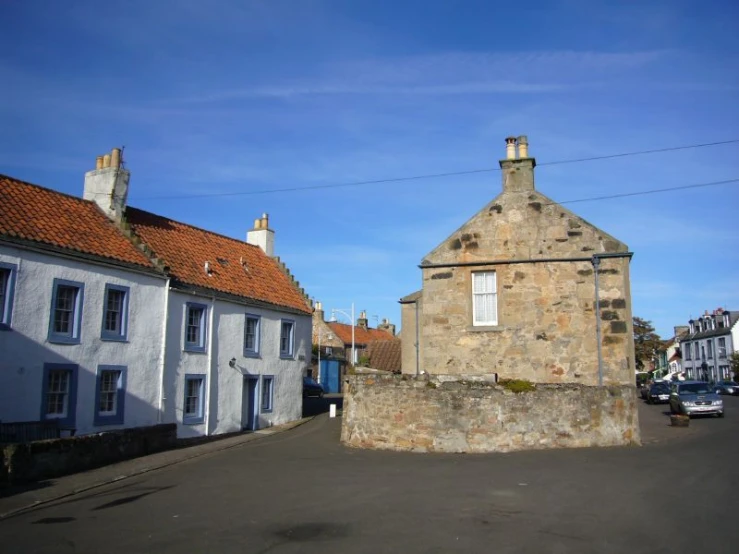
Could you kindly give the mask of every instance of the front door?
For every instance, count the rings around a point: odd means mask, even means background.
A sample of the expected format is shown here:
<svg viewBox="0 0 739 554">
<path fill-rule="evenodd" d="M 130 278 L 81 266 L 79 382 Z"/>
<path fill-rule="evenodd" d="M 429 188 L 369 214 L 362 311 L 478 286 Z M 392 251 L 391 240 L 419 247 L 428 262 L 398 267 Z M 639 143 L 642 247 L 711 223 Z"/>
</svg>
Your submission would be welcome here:
<svg viewBox="0 0 739 554">
<path fill-rule="evenodd" d="M 256 430 L 257 424 L 256 416 L 257 402 L 257 398 L 256 394 L 258 383 L 258 376 L 244 376 L 242 396 L 242 429 L 247 430 Z"/>
</svg>

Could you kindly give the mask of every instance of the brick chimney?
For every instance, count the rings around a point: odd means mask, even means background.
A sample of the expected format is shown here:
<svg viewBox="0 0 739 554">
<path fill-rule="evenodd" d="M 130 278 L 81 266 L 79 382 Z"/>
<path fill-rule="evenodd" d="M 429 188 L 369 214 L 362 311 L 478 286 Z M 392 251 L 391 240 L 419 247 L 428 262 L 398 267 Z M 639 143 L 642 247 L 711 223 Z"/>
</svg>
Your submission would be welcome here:
<svg viewBox="0 0 739 554">
<path fill-rule="evenodd" d="M 536 164 L 534 157 L 529 157 L 528 146 L 528 140 L 526 136 L 519 136 L 518 138 L 512 137 L 506 137 L 506 158 L 499 162 L 502 172 L 502 180 L 503 192 L 526 192 L 534 190 L 534 168 Z"/>
<path fill-rule="evenodd" d="M 122 167 L 122 149 L 114 148 L 111 153 L 96 157 L 96 168 L 85 174 L 83 199 L 95 202 L 109 217 L 117 222 L 121 221 L 127 200 L 128 187 L 130 178 L 130 172 Z"/>
<path fill-rule="evenodd" d="M 246 241 L 247 243 L 258 246 L 270 257 L 274 257 L 274 231 L 269 228 L 269 223 L 268 214 L 263 213 L 261 217 L 255 220 L 253 229 L 247 232 Z"/>
<path fill-rule="evenodd" d="M 382 323 L 377 326 L 378 330 L 383 330 L 389 333 L 394 336 L 395 336 L 395 332 L 396 328 L 395 324 L 391 324 L 388 319 L 383 319 Z"/>
<path fill-rule="evenodd" d="M 357 326 L 362 328 L 366 330 L 368 329 L 368 320 L 366 315 L 366 311 L 361 311 L 359 315 L 359 317 L 357 321 Z"/>
<path fill-rule="evenodd" d="M 314 319 L 315 319 L 322 322 L 325 321 L 325 315 L 324 311 L 322 307 L 322 303 L 319 301 L 315 303 L 314 314 Z"/>
</svg>

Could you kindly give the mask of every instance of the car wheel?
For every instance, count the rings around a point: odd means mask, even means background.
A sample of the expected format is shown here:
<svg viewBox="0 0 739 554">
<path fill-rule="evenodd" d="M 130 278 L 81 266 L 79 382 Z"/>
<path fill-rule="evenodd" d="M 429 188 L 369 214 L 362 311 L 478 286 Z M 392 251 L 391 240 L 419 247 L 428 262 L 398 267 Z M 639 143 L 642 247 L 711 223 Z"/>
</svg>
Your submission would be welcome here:
<svg viewBox="0 0 739 554">
<path fill-rule="evenodd" d="M 647 397 L 646 402 L 648 404 L 652 404 L 652 401 L 650 397 Z"/>
<path fill-rule="evenodd" d="M 723 418 L 724 417 L 724 413 L 722 412 L 720 412 L 716 415 L 720 418 Z"/>
</svg>

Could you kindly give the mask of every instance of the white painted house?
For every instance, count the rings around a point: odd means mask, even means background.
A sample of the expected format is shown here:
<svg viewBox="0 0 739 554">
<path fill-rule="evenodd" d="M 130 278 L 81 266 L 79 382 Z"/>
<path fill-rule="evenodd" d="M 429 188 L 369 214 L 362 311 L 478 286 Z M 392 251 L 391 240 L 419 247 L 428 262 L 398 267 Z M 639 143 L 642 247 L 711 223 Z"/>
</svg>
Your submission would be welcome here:
<svg viewBox="0 0 739 554">
<path fill-rule="evenodd" d="M 98 159 L 97 168 L 85 175 L 84 200 L 0 175 L 0 419 L 3 423 L 57 419 L 61 426 L 82 434 L 117 428 L 177 422 L 179 437 L 199 436 L 266 427 L 301 418 L 303 369 L 310 363 L 312 307 L 301 289 L 273 253 L 274 236 L 265 213 L 243 242 L 126 206 L 129 172 L 121 166 L 118 149 Z"/>
</svg>

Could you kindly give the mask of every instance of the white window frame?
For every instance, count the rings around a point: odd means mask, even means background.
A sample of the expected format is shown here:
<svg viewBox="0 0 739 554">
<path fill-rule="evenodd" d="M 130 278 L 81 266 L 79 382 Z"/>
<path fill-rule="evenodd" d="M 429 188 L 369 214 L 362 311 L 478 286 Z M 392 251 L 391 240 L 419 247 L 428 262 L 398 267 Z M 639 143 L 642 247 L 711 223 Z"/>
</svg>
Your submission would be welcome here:
<svg viewBox="0 0 739 554">
<path fill-rule="evenodd" d="M 472 285 L 472 308 L 473 316 L 472 320 L 473 326 L 498 326 L 497 273 L 494 271 L 480 271 L 471 273 Z"/>
</svg>

